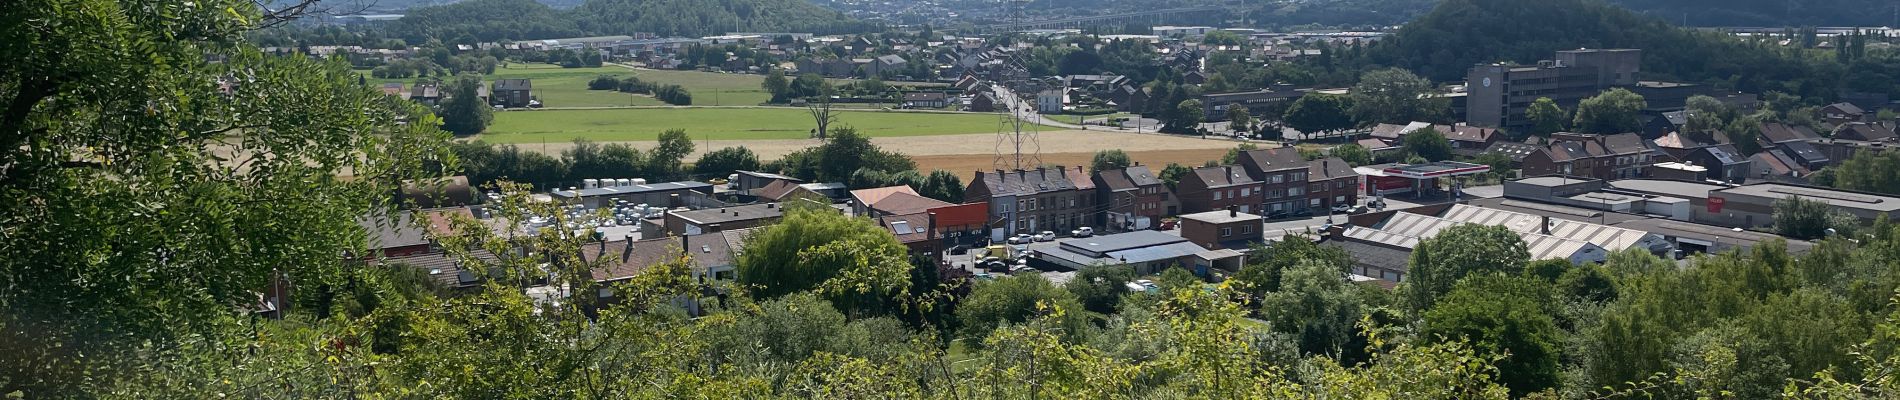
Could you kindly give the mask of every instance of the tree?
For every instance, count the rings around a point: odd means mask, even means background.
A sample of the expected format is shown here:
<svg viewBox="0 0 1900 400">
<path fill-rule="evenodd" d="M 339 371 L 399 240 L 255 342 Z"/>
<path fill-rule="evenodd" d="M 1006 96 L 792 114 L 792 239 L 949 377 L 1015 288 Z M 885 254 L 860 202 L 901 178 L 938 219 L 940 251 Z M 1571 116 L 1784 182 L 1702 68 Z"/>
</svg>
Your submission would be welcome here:
<svg viewBox="0 0 1900 400">
<path fill-rule="evenodd" d="M 1085 310 L 1101 314 L 1110 314 L 1115 312 L 1122 296 L 1129 292 L 1126 284 L 1135 280 L 1137 276 L 1133 267 L 1124 265 L 1103 265 L 1083 268 L 1063 286 L 1076 297 Z"/>
<path fill-rule="evenodd" d="M 958 305 L 956 313 L 963 326 L 962 336 L 968 338 L 981 338 L 990 335 L 992 331 L 1007 325 L 1024 323 L 1039 315 L 1045 315 L 1051 312 L 1053 307 L 1063 310 L 1058 326 L 1067 330 L 1063 335 L 1073 338 L 1078 337 L 1086 325 L 1086 311 L 1074 294 L 1055 286 L 1038 274 L 1027 274 L 1010 276 L 977 284 L 968 297 Z"/>
<path fill-rule="evenodd" d="M 1834 168 L 1828 168 L 1823 171 L 1832 171 L 1833 182 L 1829 185 L 1837 188 L 1887 194 L 1900 194 L 1900 153 L 1886 152 L 1858 152 Z"/>
<path fill-rule="evenodd" d="M 1555 309 L 1548 285 L 1524 278 L 1492 274 L 1471 276 L 1461 281 L 1425 314 L 1422 334 L 1430 341 L 1468 340 L 1478 351 L 1503 356 L 1498 365 L 1498 381 L 1510 389 L 1513 396 L 1518 397 L 1556 387 L 1559 381 L 1559 354 L 1562 333 L 1557 327 L 1550 312 Z"/>
<path fill-rule="evenodd" d="M 1251 143 L 1242 143 L 1233 148 L 1229 149 L 1222 157 L 1219 164 L 1231 165 L 1239 162 L 1240 155 L 1245 152 L 1259 149 L 1257 144 Z"/>
<path fill-rule="evenodd" d="M 671 180 L 683 178 L 683 169 L 681 164 L 686 156 L 693 152 L 695 147 L 689 135 L 683 129 L 669 129 L 661 133 L 658 138 L 659 144 L 652 150 L 648 152 L 646 173 L 656 179 Z"/>
<path fill-rule="evenodd" d="M 771 94 L 770 103 L 783 103 L 790 100 L 794 93 L 792 83 L 785 75 L 783 70 L 774 68 L 767 75 L 764 79 L 761 84 L 762 89 Z"/>
<path fill-rule="evenodd" d="M 1331 266 L 1338 272 L 1343 274 L 1350 268 L 1351 258 L 1342 248 L 1335 246 L 1322 246 L 1299 236 L 1288 235 L 1269 245 L 1257 245 L 1252 250 L 1253 254 L 1234 276 L 1235 286 L 1239 292 L 1263 298 L 1268 293 L 1279 291 L 1283 273 L 1286 269 L 1308 262 L 1316 262 Z"/>
<path fill-rule="evenodd" d="M 1614 134 L 1640 131 L 1642 126 L 1639 118 L 1643 109 L 1648 107 L 1642 96 L 1621 88 L 1614 88 L 1596 96 L 1585 99 L 1578 105 L 1573 126 L 1582 133 L 1595 134 Z"/>
<path fill-rule="evenodd" d="M 1127 154 L 1119 149 L 1099 151 L 1094 155 L 1090 165 L 1090 170 L 1091 174 L 1106 171 L 1111 171 L 1125 169 L 1131 166 L 1132 162 Z"/>
<path fill-rule="evenodd" d="M 964 201 L 964 193 L 965 186 L 956 174 L 945 170 L 934 170 L 924 178 L 922 185 L 917 188 L 920 196 L 951 203 L 960 203 Z"/>
<path fill-rule="evenodd" d="M 484 131 L 493 118 L 492 109 L 477 95 L 482 82 L 480 77 L 475 75 L 463 75 L 455 78 L 448 88 L 450 97 L 443 102 L 438 112 L 442 121 L 442 128 L 459 136 L 475 135 Z"/>
<path fill-rule="evenodd" d="M 1774 227 L 1778 234 L 1799 239 L 1819 239 L 1836 233 L 1849 235 L 1858 224 L 1858 219 L 1852 215 L 1838 210 L 1822 201 L 1805 199 L 1793 196 L 1774 201 L 1773 207 Z"/>
<path fill-rule="evenodd" d="M 1449 141 L 1443 134 L 1434 129 L 1427 128 L 1416 131 L 1406 135 L 1401 139 L 1405 151 L 1409 154 L 1418 156 L 1430 161 L 1441 161 L 1450 159 L 1452 155 Z"/>
<path fill-rule="evenodd" d="M 1177 163 L 1168 163 L 1157 175 L 1170 190 L 1175 190 L 1181 178 L 1186 175 L 1192 173 L 1192 169 Z"/>
<path fill-rule="evenodd" d="M 916 169 L 915 163 L 903 155 L 884 151 L 854 129 L 850 128 L 840 128 L 834 130 L 825 144 L 816 148 L 811 160 L 814 176 L 805 176 L 793 175 L 803 179 L 836 182 L 846 181 L 856 172 L 861 169 L 892 173 Z"/>
<path fill-rule="evenodd" d="M 1288 126 L 1303 133 L 1327 133 L 1351 128 L 1355 125 L 1348 112 L 1352 107 L 1350 99 L 1342 96 L 1322 95 L 1306 95 L 1293 102 L 1282 119 L 1286 122 Z"/>
<path fill-rule="evenodd" d="M 1191 132 L 1195 130 L 1205 117 L 1205 109 L 1201 101 L 1197 99 L 1188 99 L 1178 103 L 1167 122 L 1168 128 L 1177 132 Z"/>
<path fill-rule="evenodd" d="M 867 308 L 884 296 L 900 296 L 908 292 L 910 263 L 906 248 L 884 229 L 868 219 L 844 216 L 827 207 L 815 205 L 804 207 L 787 204 L 782 222 L 754 233 L 736 260 L 737 280 L 748 288 L 753 295 L 763 298 L 773 298 L 797 292 L 813 291 L 831 298 L 841 309 L 854 310 Z"/>
<path fill-rule="evenodd" d="M 0 217 L 7 227 L 0 244 L 0 334 L 0 391 L 23 397 L 105 397 L 120 383 L 144 379 L 198 355 L 205 359 L 243 356 L 242 341 L 221 341 L 260 325 L 248 312 L 271 281 L 298 282 L 291 298 L 270 298 L 287 316 L 314 316 L 318 305 L 345 297 L 336 289 L 361 278 L 339 254 L 365 254 L 359 217 L 394 213 L 399 206 L 387 200 L 403 181 L 430 180 L 456 165 L 436 116 L 411 103 L 396 101 L 358 82 L 359 76 L 343 61 L 263 54 L 244 37 L 256 29 L 288 22 L 299 10 L 265 10 L 247 1 L 162 2 L 137 5 L 90 0 L 9 4 L 0 8 L 0 51 L 10 59 L 0 70 L 0 190 Z M 129 397 L 187 397 L 135 393 Z"/>
<path fill-rule="evenodd" d="M 1253 120 L 1246 107 L 1235 106 L 1228 109 L 1227 116 L 1230 122 L 1231 129 L 1236 132 L 1246 132 L 1251 130 Z"/>
<path fill-rule="evenodd" d="M 1713 130 L 1722 129 L 1727 121 L 1735 117 L 1735 112 L 1727 105 L 1712 97 L 1704 95 L 1697 95 L 1687 98 L 1686 105 L 1687 120 L 1683 129 L 1684 133 L 1702 134 L 1705 138 Z"/>
<path fill-rule="evenodd" d="M 1279 290 L 1265 295 L 1261 303 L 1262 314 L 1266 315 L 1274 331 L 1293 335 L 1302 354 L 1321 355 L 1348 353 L 1359 354 L 1363 352 L 1364 345 L 1353 346 L 1357 331 L 1355 325 L 1362 317 L 1364 304 L 1354 292 L 1357 288 L 1348 281 L 1336 265 L 1317 260 L 1305 260 L 1287 270 L 1281 278 Z"/>
<path fill-rule="evenodd" d="M 1530 259 L 1526 244 L 1514 232 L 1502 226 L 1464 224 L 1446 228 L 1434 237 L 1420 241 L 1411 253 L 1405 291 L 1413 310 L 1421 313 L 1430 309 L 1438 298 L 1451 290 L 1456 282 L 1470 275 L 1486 273 L 1510 273 L 1520 270 Z"/>
<path fill-rule="evenodd" d="M 1403 124 L 1413 121 L 1436 119 L 1447 112 L 1450 103 L 1433 97 L 1431 82 L 1406 70 L 1397 68 L 1389 68 L 1365 73 L 1351 91 L 1350 97 L 1352 101 L 1350 113 L 1360 126 L 1368 126 L 1383 123 Z"/>
<path fill-rule="evenodd" d="M 694 163 L 694 170 L 697 175 L 704 176 L 722 176 L 738 171 L 757 171 L 761 164 L 756 153 L 743 146 L 729 147 L 703 154 L 699 160 Z"/>
<path fill-rule="evenodd" d="M 1372 153 L 1366 148 L 1355 143 L 1349 143 L 1332 148 L 1331 155 L 1338 157 L 1350 164 L 1354 166 L 1360 166 L 1372 164 L 1374 160 Z"/>
<path fill-rule="evenodd" d="M 1532 124 L 1530 135 L 1542 137 L 1565 130 L 1569 117 L 1566 111 L 1564 110 L 1551 99 L 1547 97 L 1540 97 L 1532 103 L 1526 111 L 1526 116 Z"/>
</svg>

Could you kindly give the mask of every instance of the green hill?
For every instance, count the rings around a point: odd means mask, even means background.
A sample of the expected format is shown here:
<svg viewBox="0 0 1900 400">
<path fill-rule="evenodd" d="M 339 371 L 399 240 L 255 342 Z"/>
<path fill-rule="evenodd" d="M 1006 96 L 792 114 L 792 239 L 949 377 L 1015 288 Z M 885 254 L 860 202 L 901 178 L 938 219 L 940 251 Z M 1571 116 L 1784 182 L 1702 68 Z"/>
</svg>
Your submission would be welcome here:
<svg viewBox="0 0 1900 400">
<path fill-rule="evenodd" d="M 412 43 L 420 43 L 431 38 L 458 43 L 473 41 L 529 40 L 601 35 L 623 35 L 645 32 L 666 36 L 697 37 L 735 31 L 776 32 L 849 33 L 869 29 L 869 25 L 804 0 L 588 0 L 571 9 L 558 10 L 533 0 L 470 0 L 452 4 L 411 9 L 404 17 L 391 26 L 392 35 L 402 37 Z"/>
<path fill-rule="evenodd" d="M 1596 0 L 1446 0 L 1364 53 L 1361 63 L 1404 67 L 1436 81 L 1458 81 L 1473 64 L 1503 61 L 1530 63 L 1550 57 L 1555 50 L 1582 48 L 1643 48 L 1645 79 L 1669 79 L 1716 84 L 1750 92 L 1778 91 L 1824 97 L 1833 95 L 1845 68 L 1827 52 L 1783 47 L 1768 43 L 1747 41 L 1725 35 L 1683 29 L 1658 18 L 1643 15 Z"/>
</svg>

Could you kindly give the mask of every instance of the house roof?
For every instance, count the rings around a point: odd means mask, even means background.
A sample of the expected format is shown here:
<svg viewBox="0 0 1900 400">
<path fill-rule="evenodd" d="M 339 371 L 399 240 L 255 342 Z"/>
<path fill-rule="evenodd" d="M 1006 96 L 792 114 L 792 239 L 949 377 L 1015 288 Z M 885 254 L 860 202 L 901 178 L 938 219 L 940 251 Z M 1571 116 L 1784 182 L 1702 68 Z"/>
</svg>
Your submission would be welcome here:
<svg viewBox="0 0 1900 400">
<path fill-rule="evenodd" d="M 902 193 L 914 196 L 918 194 L 914 189 L 907 185 L 885 187 L 854 190 L 850 192 L 851 197 L 860 204 L 869 207 L 873 206 L 888 197 L 895 194 Z"/>
<path fill-rule="evenodd" d="M 1638 135 L 1634 133 L 1621 133 L 1623 134 L 1605 135 L 1600 137 L 1603 147 L 1608 152 L 1604 155 L 1625 155 L 1646 152 L 1651 150 L 1646 141 Z"/>
<path fill-rule="evenodd" d="M 1368 138 L 1366 139 L 1361 139 L 1354 143 L 1373 152 L 1400 148 L 1400 147 L 1389 143 L 1388 141 L 1376 138 Z"/>
<path fill-rule="evenodd" d="M 908 214 L 884 216 L 878 219 L 879 225 L 890 231 L 901 243 L 913 243 L 930 239 L 930 222 L 928 213 L 917 212 Z"/>
<path fill-rule="evenodd" d="M 1848 114 L 1865 114 L 1865 111 L 1856 105 L 1846 102 L 1842 102 L 1829 105 L 1828 108 L 1833 108 Z"/>
<path fill-rule="evenodd" d="M 366 233 L 372 247 L 378 249 L 385 249 L 429 244 L 428 231 L 421 227 L 417 226 L 414 213 L 410 211 L 402 211 L 393 215 L 385 213 L 375 213 L 358 218 L 357 223 Z"/>
<path fill-rule="evenodd" d="M 1450 141 L 1483 143 L 1491 141 L 1498 131 L 1497 129 L 1468 126 L 1435 126 L 1434 129 L 1439 129 L 1446 139 Z"/>
<path fill-rule="evenodd" d="M 1145 166 L 1132 166 L 1123 169 L 1104 171 L 1100 171 L 1096 175 L 1101 178 L 1101 184 L 1111 191 L 1119 191 L 1136 190 L 1146 186 L 1162 185 L 1162 182 Z"/>
<path fill-rule="evenodd" d="M 1886 141 L 1896 138 L 1896 134 L 1889 128 L 1880 124 L 1873 124 L 1861 122 L 1854 122 L 1843 124 L 1837 128 L 1833 136 L 1834 138 L 1851 140 L 1874 141 Z"/>
<path fill-rule="evenodd" d="M 1206 184 L 1207 188 L 1219 188 L 1238 185 L 1252 184 L 1259 183 L 1246 173 L 1245 169 L 1237 166 L 1222 166 L 1196 168 L 1192 171 L 1194 177 Z"/>
<path fill-rule="evenodd" d="M 892 194 L 875 203 L 869 205 L 869 208 L 890 214 L 907 214 L 924 212 L 930 209 L 954 205 L 950 203 L 913 194 L 900 192 Z"/>
<path fill-rule="evenodd" d="M 1359 176 L 1350 164 L 1337 157 L 1328 157 L 1320 159 L 1308 161 L 1309 180 L 1328 180 L 1342 178 L 1355 177 Z"/>
<path fill-rule="evenodd" d="M 1775 149 L 1758 153 L 1752 156 L 1751 160 L 1758 170 L 1766 170 L 1776 175 L 1789 176 L 1795 175 L 1797 164 L 1779 149 Z"/>
<path fill-rule="evenodd" d="M 1708 146 L 1707 145 L 1679 132 L 1670 132 L 1652 141 L 1657 147 L 1679 149 L 1694 149 Z"/>
<path fill-rule="evenodd" d="M 775 203 L 764 203 L 730 207 L 724 207 L 674 212 L 670 214 L 683 220 L 701 225 L 718 224 L 732 222 L 777 218 L 783 217 L 783 209 Z"/>
<path fill-rule="evenodd" d="M 464 268 L 465 260 L 445 253 L 388 258 L 380 261 L 379 265 L 402 265 L 418 269 L 428 274 L 432 280 L 446 288 L 460 288 L 473 287 L 480 283 L 480 274 L 470 268 Z M 472 266 L 492 265 L 499 259 L 487 250 L 475 249 L 468 255 L 480 264 Z"/>
<path fill-rule="evenodd" d="M 1178 217 L 1184 220 L 1190 220 L 1214 224 L 1221 224 L 1252 221 L 1259 221 L 1263 218 L 1259 215 L 1238 212 L 1230 210 L 1217 210 L 1205 212 L 1185 215 Z"/>
<path fill-rule="evenodd" d="M 531 90 L 532 84 L 530 79 L 498 79 L 494 84 L 494 91 Z"/>
<path fill-rule="evenodd" d="M 980 178 L 989 189 L 992 196 L 1007 196 L 1026 195 L 1079 189 L 1076 182 L 1069 179 L 1066 172 L 1062 169 L 1039 168 L 1030 170 L 979 172 Z"/>
<path fill-rule="evenodd" d="M 1279 171 L 1306 167 L 1304 156 L 1300 154 L 1297 148 L 1291 147 L 1280 147 L 1280 148 L 1249 150 L 1240 153 L 1238 162 L 1245 166 L 1249 166 L 1258 171 Z"/>
<path fill-rule="evenodd" d="M 802 183 L 802 180 L 781 174 L 755 171 L 736 170 L 736 174 L 751 176 L 766 179 L 784 180 L 798 182 Z"/>
<path fill-rule="evenodd" d="M 1748 159 L 1740 155 L 1740 151 L 1736 149 L 1733 145 L 1725 144 L 1721 145 L 1701 148 L 1695 151 L 1702 153 L 1707 153 L 1716 161 L 1724 165 L 1728 165 L 1744 163 L 1748 162 Z"/>
<path fill-rule="evenodd" d="M 1816 139 L 1821 137 L 1810 129 L 1804 127 L 1792 126 L 1776 122 L 1763 122 L 1760 127 L 1761 137 L 1772 143 L 1780 143 Z"/>
<path fill-rule="evenodd" d="M 1783 151 L 1785 155 L 1796 161 L 1811 165 L 1814 164 L 1825 163 L 1830 160 L 1827 155 L 1816 148 L 1810 142 L 1804 141 L 1780 143 L 1777 148 Z"/>
<path fill-rule="evenodd" d="M 1486 151 L 1505 155 L 1514 161 L 1522 161 L 1525 157 L 1539 149 L 1538 146 L 1520 142 L 1500 141 L 1492 144 Z"/>
<path fill-rule="evenodd" d="M 1070 169 L 1063 169 L 1064 176 L 1075 185 L 1077 190 L 1092 190 L 1096 189 L 1095 183 L 1081 167 Z"/>
<path fill-rule="evenodd" d="M 947 96 L 943 93 L 939 92 L 914 92 L 904 94 L 904 101 L 938 101 L 946 99 Z"/>
<path fill-rule="evenodd" d="M 789 195 L 795 191 L 801 188 L 797 181 L 789 180 L 776 180 L 763 187 L 756 190 L 756 196 L 762 198 L 768 199 L 776 201 L 783 200 Z"/>
</svg>

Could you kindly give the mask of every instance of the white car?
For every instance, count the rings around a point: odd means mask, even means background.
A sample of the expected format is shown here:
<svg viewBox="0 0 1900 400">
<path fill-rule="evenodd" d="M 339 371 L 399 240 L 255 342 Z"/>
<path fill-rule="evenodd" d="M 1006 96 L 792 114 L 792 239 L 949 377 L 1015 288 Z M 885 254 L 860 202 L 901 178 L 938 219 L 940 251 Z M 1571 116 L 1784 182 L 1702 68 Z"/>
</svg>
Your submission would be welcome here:
<svg viewBox="0 0 1900 400">
<path fill-rule="evenodd" d="M 1052 241 L 1056 239 L 1056 234 L 1051 231 L 1044 231 L 1034 237 L 1034 241 L 1041 242 L 1045 242 Z"/>
<path fill-rule="evenodd" d="M 1029 243 L 1035 241 L 1035 236 L 1027 234 L 1019 234 L 1009 238 L 1008 241 L 1009 244 L 1022 244 Z"/>
<path fill-rule="evenodd" d="M 1094 231 L 1092 227 L 1082 227 L 1076 230 L 1075 230 L 1072 236 L 1077 237 L 1090 237 L 1094 235 Z"/>
</svg>

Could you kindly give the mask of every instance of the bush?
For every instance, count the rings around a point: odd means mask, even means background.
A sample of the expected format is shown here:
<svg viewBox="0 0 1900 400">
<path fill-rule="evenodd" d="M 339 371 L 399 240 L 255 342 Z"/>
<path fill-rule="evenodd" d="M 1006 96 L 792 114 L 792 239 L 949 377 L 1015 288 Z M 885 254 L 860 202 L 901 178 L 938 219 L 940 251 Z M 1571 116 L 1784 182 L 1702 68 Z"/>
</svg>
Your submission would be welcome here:
<svg viewBox="0 0 1900 400">
<path fill-rule="evenodd" d="M 690 92 L 678 85 L 663 85 L 653 90 L 653 95 L 661 101 L 672 105 L 681 106 L 692 105 L 692 98 Z"/>
<path fill-rule="evenodd" d="M 588 83 L 588 90 L 616 90 L 623 84 L 615 76 L 609 75 L 600 75 Z"/>
</svg>

